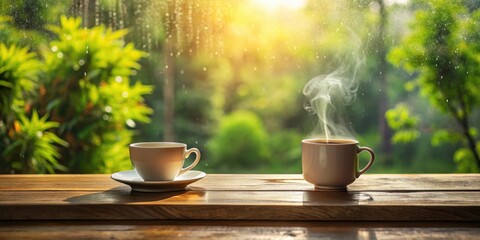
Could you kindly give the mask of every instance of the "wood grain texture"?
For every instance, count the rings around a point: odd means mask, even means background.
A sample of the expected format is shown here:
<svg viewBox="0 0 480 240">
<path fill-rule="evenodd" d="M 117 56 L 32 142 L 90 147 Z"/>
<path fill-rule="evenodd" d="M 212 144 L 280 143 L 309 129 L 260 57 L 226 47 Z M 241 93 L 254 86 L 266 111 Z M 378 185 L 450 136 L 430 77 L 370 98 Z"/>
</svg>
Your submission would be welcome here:
<svg viewBox="0 0 480 240">
<path fill-rule="evenodd" d="M 303 238 L 326 239 L 428 239 L 474 239 L 480 235 L 479 223 L 448 223 L 438 222 L 432 223 L 414 222 L 294 222 L 270 221 L 266 222 L 252 221 L 144 221 L 19 221 L 0 222 L 0 239 L 88 239 L 151 239 L 155 238 L 170 239 L 280 239 Z"/>
<path fill-rule="evenodd" d="M 146 193 L 132 192 L 129 187 L 111 180 L 109 175 L 0 175 L 0 219 L 7 220 L 50 219 L 78 219 L 109 220 L 146 219 L 231 220 L 311 220 L 334 221 L 480 221 L 480 174 L 473 174 L 369 175 L 364 175 L 349 187 L 349 192 L 318 192 L 299 175 L 294 174 L 286 175 L 216 175 L 212 174 L 190 186 L 188 191 L 164 193 Z"/>
<path fill-rule="evenodd" d="M 348 187 L 350 191 L 480 191 L 480 174 L 364 174 L 352 184 Z M 33 190 L 51 191 L 72 190 L 107 190 L 124 185 L 110 179 L 109 175 L 101 174 L 77 175 L 31 175 L 27 174 L 23 175 L 0 175 L 0 191 Z M 306 182 L 303 178 L 301 174 L 208 174 L 206 178 L 199 181 L 191 185 L 190 189 L 227 190 L 256 190 L 289 191 L 293 190 L 304 191 L 315 191 L 312 185 Z"/>
</svg>

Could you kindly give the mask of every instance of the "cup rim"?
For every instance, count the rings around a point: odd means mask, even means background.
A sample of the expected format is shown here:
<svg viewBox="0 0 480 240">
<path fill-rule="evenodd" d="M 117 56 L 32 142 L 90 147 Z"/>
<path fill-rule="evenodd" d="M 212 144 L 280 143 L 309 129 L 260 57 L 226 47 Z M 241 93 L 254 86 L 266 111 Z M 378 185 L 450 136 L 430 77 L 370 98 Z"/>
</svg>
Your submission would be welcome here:
<svg viewBox="0 0 480 240">
<path fill-rule="evenodd" d="M 352 139 L 329 139 L 328 141 L 324 142 L 318 142 L 316 141 L 321 140 L 325 141 L 327 139 L 317 138 L 307 138 L 309 139 L 304 139 L 303 138 L 302 143 L 316 145 L 333 145 L 337 146 L 348 145 L 357 145 L 360 143 L 356 140 Z M 330 143 L 330 142 L 334 142 L 335 144 Z"/>
<path fill-rule="evenodd" d="M 137 143 L 133 143 L 129 144 L 129 147 L 134 148 L 140 148 L 145 149 L 150 148 L 148 149 L 157 148 L 163 148 L 182 147 L 186 147 L 186 145 L 185 143 L 173 142 L 135 142 Z"/>
</svg>

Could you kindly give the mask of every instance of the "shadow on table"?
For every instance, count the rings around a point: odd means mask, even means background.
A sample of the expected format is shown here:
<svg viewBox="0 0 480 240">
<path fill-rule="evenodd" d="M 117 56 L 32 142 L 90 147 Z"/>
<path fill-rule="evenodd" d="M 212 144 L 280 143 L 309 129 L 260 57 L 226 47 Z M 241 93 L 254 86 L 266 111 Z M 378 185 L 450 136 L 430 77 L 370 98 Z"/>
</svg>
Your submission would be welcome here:
<svg viewBox="0 0 480 240">
<path fill-rule="evenodd" d="M 105 191 L 85 194 L 65 199 L 64 201 L 71 203 L 82 204 L 94 204 L 117 203 L 151 202 L 166 201 L 164 200 L 178 198 L 178 200 L 190 200 L 201 199 L 205 196 L 205 192 L 203 188 L 195 187 L 191 189 L 188 188 L 184 190 L 168 192 L 141 192 L 133 191 L 127 186 L 123 186 L 119 187 L 116 187 Z"/>
</svg>

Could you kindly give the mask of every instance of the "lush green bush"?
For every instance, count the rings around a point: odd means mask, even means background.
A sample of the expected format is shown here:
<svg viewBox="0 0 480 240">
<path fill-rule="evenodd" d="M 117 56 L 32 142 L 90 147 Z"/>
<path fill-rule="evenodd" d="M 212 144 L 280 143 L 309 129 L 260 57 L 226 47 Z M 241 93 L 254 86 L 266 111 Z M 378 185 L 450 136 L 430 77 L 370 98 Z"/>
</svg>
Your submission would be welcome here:
<svg viewBox="0 0 480 240">
<path fill-rule="evenodd" d="M 49 26 L 56 35 L 58 39 L 50 42 L 48 47 L 41 50 L 45 66 L 38 104 L 38 108 L 44 112 L 50 114 L 52 120 L 60 123 L 58 134 L 69 143 L 69 148 L 64 150 L 61 160 L 74 172 L 110 172 L 130 167 L 127 144 L 131 142 L 133 133 L 129 128 L 134 128 L 137 122 L 148 122 L 151 109 L 144 104 L 142 95 L 150 93 L 152 89 L 138 82 L 131 85 L 129 77 L 137 71 L 141 66 L 136 62 L 143 56 L 142 52 L 135 49 L 132 44 L 125 44 L 121 38 L 126 34 L 126 30 L 112 31 L 102 26 L 86 29 L 82 28 L 80 19 L 62 17 L 60 26 Z"/>
<path fill-rule="evenodd" d="M 68 167 L 68 172 L 109 172 L 130 168 L 127 145 L 132 141 L 133 132 L 136 122 L 148 122 L 151 111 L 144 103 L 142 95 L 150 93 L 152 88 L 139 83 L 131 83 L 130 78 L 140 67 L 137 61 L 143 56 L 142 52 L 135 49 L 132 44 L 126 44 L 121 40 L 127 31 L 112 31 L 100 26 L 89 29 L 82 28 L 80 19 L 62 17 L 60 25 L 48 27 L 56 35 L 56 40 L 50 41 L 48 46 L 40 46 L 41 61 L 37 60 L 34 54 L 22 49 L 0 45 L 0 92 L 2 117 L 0 121 L 2 158 L 2 171 L 17 170 L 21 172 L 54 172 L 54 170 L 65 170 L 57 161 Z M 62 148 L 59 154 L 56 150 L 55 144 L 68 145 L 68 148 Z M 52 128 L 58 128 L 52 133 Z"/>
<path fill-rule="evenodd" d="M 268 165 L 269 154 L 267 146 L 267 134 L 261 121 L 257 116 L 249 112 L 239 111 L 226 116 L 222 120 L 217 131 L 208 145 L 208 162 L 209 168 L 215 169 L 219 172 L 230 172 L 235 171 L 240 172 L 256 170 Z"/>
<path fill-rule="evenodd" d="M 270 159 L 269 157 L 268 166 L 264 169 L 260 172 L 267 173 L 302 173 L 301 164 L 301 141 L 303 138 L 301 134 L 297 132 L 289 130 L 285 130 L 269 134 L 269 139 L 267 140 L 269 153 Z"/>
<path fill-rule="evenodd" d="M 27 48 L 19 48 L 14 45 L 8 47 L 0 42 L 0 156 L 2 160 L 0 163 L 0 172 L 10 172 L 37 173 L 52 172 L 65 169 L 58 162 L 59 153 L 57 150 L 56 144 L 66 145 L 66 143 L 49 130 L 58 127 L 58 123 L 47 121 L 47 115 L 40 118 L 36 111 L 29 111 L 37 89 L 38 89 L 38 73 L 41 67 L 40 62 L 35 58 L 35 54 L 29 53 Z"/>
</svg>

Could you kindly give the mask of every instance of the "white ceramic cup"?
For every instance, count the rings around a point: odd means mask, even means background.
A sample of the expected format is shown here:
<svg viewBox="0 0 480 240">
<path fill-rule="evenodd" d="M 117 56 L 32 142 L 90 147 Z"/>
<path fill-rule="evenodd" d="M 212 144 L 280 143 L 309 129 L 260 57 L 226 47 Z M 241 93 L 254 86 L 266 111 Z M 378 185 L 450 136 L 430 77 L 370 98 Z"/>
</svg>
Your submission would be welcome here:
<svg viewBox="0 0 480 240">
<path fill-rule="evenodd" d="M 133 143 L 129 145 L 130 157 L 131 162 L 134 168 L 140 177 L 146 181 L 166 181 L 173 180 L 178 176 L 186 172 L 194 167 L 198 164 L 201 155 L 199 150 L 195 148 L 187 149 L 185 143 L 169 142 L 142 142 L 138 143 Z M 183 168 L 185 160 L 191 153 L 195 153 L 196 157 L 192 164 L 187 167 Z"/>
<path fill-rule="evenodd" d="M 316 190 L 346 190 L 347 185 L 352 183 L 362 174 L 370 168 L 374 161 L 375 157 L 373 150 L 367 147 L 359 147 L 357 141 L 353 140 L 330 140 L 328 141 L 320 139 L 306 139 L 302 141 L 302 166 L 303 176 L 306 181 L 315 185 Z M 360 170 L 358 168 L 358 154 L 363 151 L 370 152 L 370 159 L 366 166 Z"/>
</svg>

